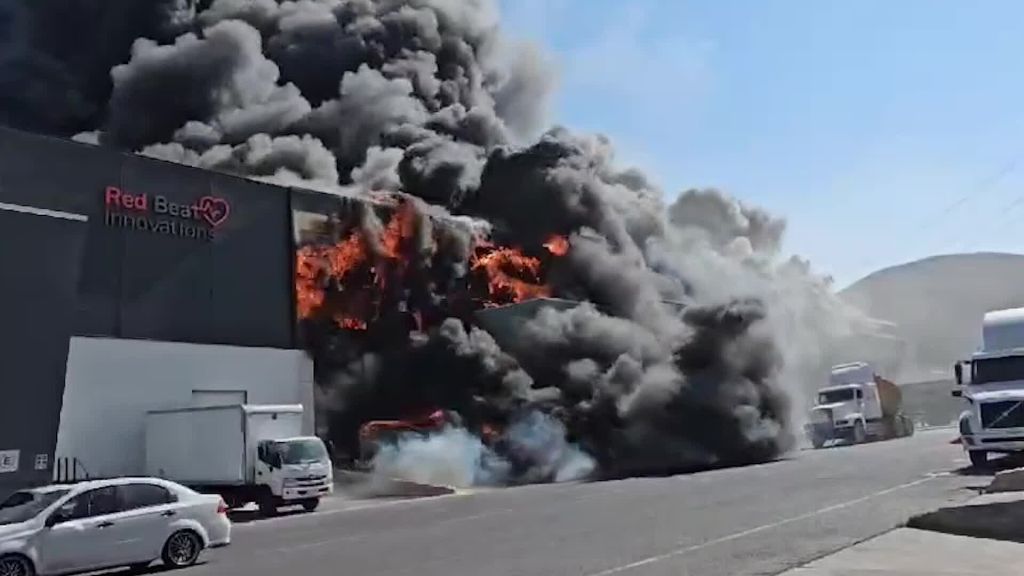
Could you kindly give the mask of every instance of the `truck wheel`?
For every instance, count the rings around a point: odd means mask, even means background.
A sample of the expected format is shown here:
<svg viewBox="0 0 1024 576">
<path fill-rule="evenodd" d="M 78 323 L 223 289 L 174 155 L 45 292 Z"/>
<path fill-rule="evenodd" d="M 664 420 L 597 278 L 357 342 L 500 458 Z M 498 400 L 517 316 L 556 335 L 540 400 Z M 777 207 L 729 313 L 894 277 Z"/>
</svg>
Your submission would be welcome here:
<svg viewBox="0 0 1024 576">
<path fill-rule="evenodd" d="M 968 452 L 970 461 L 973 467 L 979 468 L 984 467 L 988 464 L 988 453 L 984 451 L 972 450 Z"/>
<path fill-rule="evenodd" d="M 277 515 L 277 503 L 272 495 L 267 494 L 260 497 L 256 504 L 262 517 L 272 517 Z"/>
<path fill-rule="evenodd" d="M 866 442 L 866 433 L 864 425 L 862 421 L 857 421 L 854 426 L 853 433 L 853 444 L 860 444 Z"/>
<path fill-rule="evenodd" d="M 307 512 L 312 512 L 316 510 L 319 506 L 320 500 L 316 498 L 310 499 L 302 501 L 302 508 Z"/>
<path fill-rule="evenodd" d="M 825 443 L 825 439 L 819 435 L 815 435 L 811 437 L 811 442 L 814 449 L 819 449 L 823 447 Z"/>
</svg>

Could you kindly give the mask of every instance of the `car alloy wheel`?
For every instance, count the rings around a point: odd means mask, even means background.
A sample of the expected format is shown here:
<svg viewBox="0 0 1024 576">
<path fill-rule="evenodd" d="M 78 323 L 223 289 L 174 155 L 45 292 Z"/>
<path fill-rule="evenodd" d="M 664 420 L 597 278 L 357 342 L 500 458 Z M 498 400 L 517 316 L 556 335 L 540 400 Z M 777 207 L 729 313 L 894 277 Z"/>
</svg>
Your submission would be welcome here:
<svg viewBox="0 0 1024 576">
<path fill-rule="evenodd" d="M 28 560 L 18 556 L 8 556 L 0 558 L 0 576 L 33 576 L 35 572 Z"/>
<path fill-rule="evenodd" d="M 198 538 L 194 533 L 187 531 L 181 531 L 173 534 L 168 540 L 165 546 L 163 561 L 173 567 L 184 567 L 194 564 L 198 558 L 201 548 L 201 544 Z"/>
</svg>

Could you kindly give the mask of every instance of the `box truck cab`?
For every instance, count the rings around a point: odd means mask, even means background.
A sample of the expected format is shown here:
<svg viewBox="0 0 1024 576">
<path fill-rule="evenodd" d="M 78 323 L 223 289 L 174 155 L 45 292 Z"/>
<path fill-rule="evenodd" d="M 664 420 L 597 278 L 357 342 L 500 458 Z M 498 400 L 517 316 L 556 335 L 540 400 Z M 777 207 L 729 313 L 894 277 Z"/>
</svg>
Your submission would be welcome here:
<svg viewBox="0 0 1024 576">
<path fill-rule="evenodd" d="M 953 391 L 953 396 L 962 397 L 967 406 L 959 418 L 959 430 L 962 444 L 974 466 L 985 465 L 990 453 L 1010 453 L 1024 451 L 1024 308 L 990 311 L 984 315 L 982 329 L 982 348 L 968 360 L 956 363 L 954 372 L 958 388 Z"/>
<path fill-rule="evenodd" d="M 299 505 L 310 511 L 317 507 L 321 498 L 333 492 L 333 466 L 324 443 L 318 437 L 301 435 L 304 408 L 300 405 L 228 405 L 149 411 L 146 420 L 146 471 L 148 475 L 175 481 L 203 492 L 219 493 L 233 509 L 255 501 L 263 514 L 274 514 L 279 507 Z"/>
<path fill-rule="evenodd" d="M 914 423 L 902 413 L 902 395 L 897 385 L 879 376 L 870 364 L 862 361 L 834 366 L 831 370 L 828 386 L 819 390 L 815 404 L 810 411 L 806 432 L 814 448 L 820 448 L 828 442 L 839 439 L 860 444 L 870 439 L 884 439 L 912 435 L 914 430 Z"/>
</svg>

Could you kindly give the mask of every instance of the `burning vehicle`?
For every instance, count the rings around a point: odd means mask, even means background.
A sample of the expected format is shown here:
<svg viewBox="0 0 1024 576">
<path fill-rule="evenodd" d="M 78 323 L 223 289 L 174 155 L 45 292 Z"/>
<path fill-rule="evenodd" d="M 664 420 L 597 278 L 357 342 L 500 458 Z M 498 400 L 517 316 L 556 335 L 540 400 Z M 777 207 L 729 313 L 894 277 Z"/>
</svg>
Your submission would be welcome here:
<svg viewBox="0 0 1024 576">
<path fill-rule="evenodd" d="M 369 467 L 383 444 L 396 444 L 411 434 L 424 438 L 441 432 L 447 427 L 463 427 L 463 420 L 455 411 L 435 410 L 426 415 L 402 420 L 377 420 L 364 423 L 359 429 L 359 463 Z M 486 445 L 495 444 L 501 432 L 494 426 L 484 423 L 476 433 Z"/>
</svg>

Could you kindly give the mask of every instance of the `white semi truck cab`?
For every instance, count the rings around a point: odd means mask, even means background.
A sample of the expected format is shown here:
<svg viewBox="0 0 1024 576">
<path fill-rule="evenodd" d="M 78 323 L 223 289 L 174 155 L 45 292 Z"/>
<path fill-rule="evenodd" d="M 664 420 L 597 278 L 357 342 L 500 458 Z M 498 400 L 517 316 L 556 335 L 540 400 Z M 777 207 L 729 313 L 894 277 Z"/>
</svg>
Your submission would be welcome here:
<svg viewBox="0 0 1024 576">
<path fill-rule="evenodd" d="M 959 428 L 962 444 L 974 466 L 986 465 L 989 453 L 1010 453 L 1024 451 L 1024 308 L 993 311 L 986 313 L 983 320 L 981 350 L 972 354 L 971 359 L 956 363 L 954 371 L 958 387 L 952 394 L 965 400 L 966 408 L 959 417 Z"/>
<path fill-rule="evenodd" d="M 870 364 L 863 362 L 854 362 L 835 366 L 831 369 L 829 385 L 819 390 L 815 404 L 811 409 L 805 431 L 813 446 L 819 449 L 832 440 L 843 440 L 854 443 L 861 443 L 871 439 L 884 439 L 913 435 L 914 423 L 902 413 L 902 394 L 895 384 L 879 376 Z"/>
<path fill-rule="evenodd" d="M 228 405 L 152 411 L 146 415 L 146 471 L 148 475 L 175 481 L 200 491 L 220 494 L 231 508 L 255 502 L 263 513 L 270 516 L 280 507 L 300 505 L 310 512 L 317 507 L 321 498 L 333 493 L 333 466 L 324 443 L 318 437 L 301 435 L 304 408 L 300 405 Z"/>
</svg>

